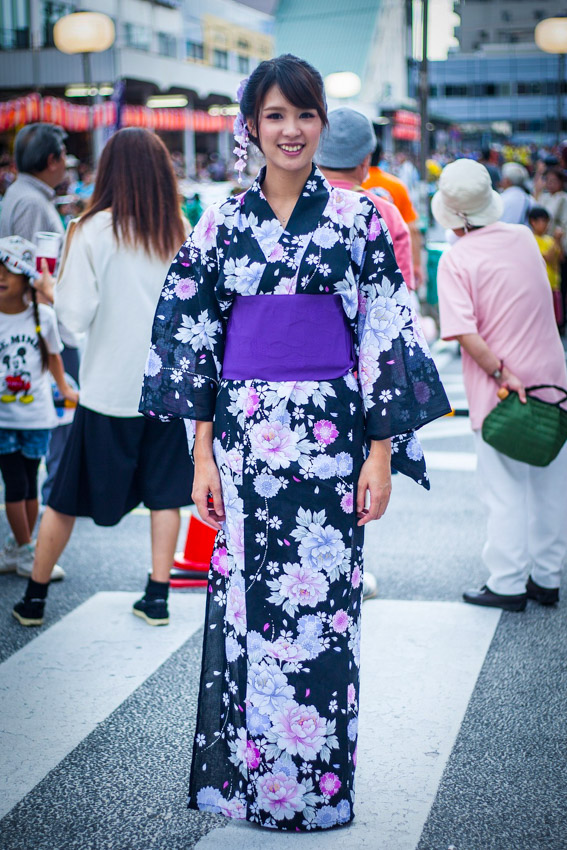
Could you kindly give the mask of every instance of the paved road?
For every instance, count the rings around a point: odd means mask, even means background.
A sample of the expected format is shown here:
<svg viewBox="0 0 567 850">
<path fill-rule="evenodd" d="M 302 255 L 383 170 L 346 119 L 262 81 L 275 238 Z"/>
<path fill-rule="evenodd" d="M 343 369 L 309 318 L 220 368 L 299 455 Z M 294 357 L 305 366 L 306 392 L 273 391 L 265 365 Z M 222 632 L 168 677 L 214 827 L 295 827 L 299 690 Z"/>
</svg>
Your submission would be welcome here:
<svg viewBox="0 0 567 850">
<path fill-rule="evenodd" d="M 204 602 L 203 591 L 174 594 L 171 626 L 152 630 L 128 612 L 140 592 L 149 561 L 149 522 L 141 510 L 129 516 L 115 529 L 101 529 L 81 519 L 61 561 L 69 579 L 51 589 L 46 625 L 40 630 L 21 630 L 7 613 L 24 588 L 21 578 L 1 577 L 0 663 L 0 850 L 226 850 L 306 846 L 310 850 L 326 850 L 340 841 L 345 850 L 548 850 L 567 850 L 567 800 L 565 728 L 567 606 L 548 611 L 531 604 L 523 615 L 479 610 L 460 603 L 462 589 L 481 585 L 485 576 L 481 562 L 484 516 L 475 494 L 473 446 L 467 418 L 457 417 L 430 424 L 421 432 L 433 482 L 430 494 L 397 475 L 389 513 L 367 533 L 367 567 L 378 577 L 380 597 L 364 604 L 361 716 L 356 818 L 349 830 L 296 836 L 268 833 L 218 817 L 187 811 L 184 805 L 195 716 Z M 437 356 L 454 407 L 464 406 L 459 360 L 451 346 Z M 3 510 L 0 514 L 0 538 L 6 527 Z"/>
</svg>

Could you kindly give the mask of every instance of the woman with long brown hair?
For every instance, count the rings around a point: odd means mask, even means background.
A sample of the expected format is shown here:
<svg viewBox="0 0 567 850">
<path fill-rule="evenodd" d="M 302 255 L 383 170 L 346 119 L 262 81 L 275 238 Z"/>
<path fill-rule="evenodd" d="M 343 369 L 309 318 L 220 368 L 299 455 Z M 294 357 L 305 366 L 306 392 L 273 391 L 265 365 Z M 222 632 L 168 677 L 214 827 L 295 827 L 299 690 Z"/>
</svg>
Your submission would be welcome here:
<svg viewBox="0 0 567 850">
<path fill-rule="evenodd" d="M 176 183 L 168 152 L 159 138 L 147 130 L 131 128 L 119 131 L 109 140 L 102 154 L 90 207 L 81 218 L 72 223 L 67 236 L 62 267 L 55 294 L 56 313 L 68 328 L 87 335 L 80 371 L 80 400 L 71 432 L 40 527 L 33 570 L 24 599 L 15 606 L 14 615 L 22 625 L 41 625 L 49 579 L 54 565 L 69 540 L 76 517 L 91 517 L 97 525 L 112 526 L 142 501 L 151 511 L 152 569 L 144 597 L 135 604 L 134 612 L 151 625 L 168 624 L 167 597 L 169 574 L 179 530 L 179 508 L 190 502 L 192 474 L 183 422 L 168 424 L 144 419 L 137 410 L 155 308 L 172 255 L 186 235 L 178 201 Z"/>
</svg>

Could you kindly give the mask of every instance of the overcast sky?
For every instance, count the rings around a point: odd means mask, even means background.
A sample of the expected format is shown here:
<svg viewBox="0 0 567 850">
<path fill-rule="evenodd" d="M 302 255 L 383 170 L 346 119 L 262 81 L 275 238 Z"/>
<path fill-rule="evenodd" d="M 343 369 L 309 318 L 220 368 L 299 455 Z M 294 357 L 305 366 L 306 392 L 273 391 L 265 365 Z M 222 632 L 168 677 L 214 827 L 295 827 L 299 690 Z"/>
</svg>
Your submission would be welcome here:
<svg viewBox="0 0 567 850">
<path fill-rule="evenodd" d="M 429 0 L 428 50 L 428 57 L 433 60 L 446 59 L 448 47 L 458 44 L 453 34 L 454 26 L 459 23 L 459 18 L 453 12 L 453 0 Z M 420 21 L 416 21 L 416 37 L 418 46 L 416 50 L 416 55 L 421 57 L 421 27 L 417 25 Z M 420 3 L 415 3 L 415 15 L 419 18 L 420 13 Z"/>
</svg>

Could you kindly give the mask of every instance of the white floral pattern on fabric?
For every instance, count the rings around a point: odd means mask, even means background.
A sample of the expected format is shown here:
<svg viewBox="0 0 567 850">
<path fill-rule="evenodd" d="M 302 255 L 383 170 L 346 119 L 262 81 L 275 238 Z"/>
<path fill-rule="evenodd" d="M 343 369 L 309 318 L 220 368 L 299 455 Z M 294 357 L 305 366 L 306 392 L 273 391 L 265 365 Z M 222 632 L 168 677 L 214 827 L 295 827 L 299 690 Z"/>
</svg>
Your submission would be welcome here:
<svg viewBox="0 0 567 850">
<path fill-rule="evenodd" d="M 361 623 L 363 529 L 357 526 L 354 498 L 367 440 L 392 437 L 393 465 L 428 488 L 422 449 L 413 430 L 450 409 L 409 303 L 407 291 L 395 262 L 387 230 L 364 195 L 332 189 L 315 167 L 284 231 L 261 192 L 262 174 L 246 193 L 209 208 L 173 262 L 158 305 L 140 410 L 148 416 L 214 421 L 214 455 L 220 475 L 227 519 L 217 537 L 209 571 L 203 665 L 188 806 L 248 820 L 270 829 L 297 831 L 325 830 L 348 823 L 354 814 Z M 352 333 L 357 369 L 331 381 L 227 381 L 222 374 L 225 335 L 234 297 L 275 294 L 293 297 L 297 293 L 339 295 Z"/>
</svg>

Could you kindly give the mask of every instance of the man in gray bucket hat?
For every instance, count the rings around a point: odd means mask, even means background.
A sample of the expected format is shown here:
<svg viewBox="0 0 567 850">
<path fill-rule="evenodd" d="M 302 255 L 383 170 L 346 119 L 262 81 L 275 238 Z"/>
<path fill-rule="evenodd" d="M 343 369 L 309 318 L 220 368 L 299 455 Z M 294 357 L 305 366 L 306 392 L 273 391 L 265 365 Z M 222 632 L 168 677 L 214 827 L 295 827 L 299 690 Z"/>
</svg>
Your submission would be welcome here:
<svg viewBox="0 0 567 850">
<path fill-rule="evenodd" d="M 346 107 L 329 112 L 329 127 L 323 131 L 319 147 L 315 158 L 319 167 L 330 184 L 335 188 L 358 192 L 366 195 L 378 210 L 390 232 L 397 261 L 406 283 L 412 287 L 414 278 L 411 257 L 411 246 L 409 230 L 397 208 L 391 203 L 364 190 L 361 184 L 367 176 L 371 155 L 376 146 L 376 137 L 371 123 L 363 114 Z M 376 578 L 366 570 L 364 575 L 363 600 L 375 597 L 378 592 Z"/>
<path fill-rule="evenodd" d="M 414 276 L 412 260 L 410 232 L 400 213 L 394 204 L 363 189 L 361 184 L 367 177 L 371 156 L 376 146 L 376 137 L 371 122 L 362 114 L 346 106 L 328 113 L 329 125 L 323 132 L 315 158 L 318 165 L 326 178 L 333 187 L 363 193 L 376 206 L 388 229 L 392 238 L 395 255 L 406 284 L 410 289 L 414 288 Z"/>
</svg>

